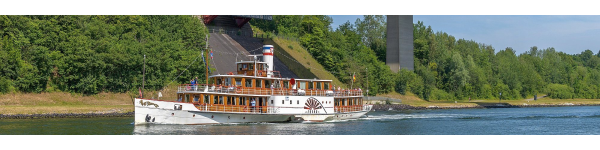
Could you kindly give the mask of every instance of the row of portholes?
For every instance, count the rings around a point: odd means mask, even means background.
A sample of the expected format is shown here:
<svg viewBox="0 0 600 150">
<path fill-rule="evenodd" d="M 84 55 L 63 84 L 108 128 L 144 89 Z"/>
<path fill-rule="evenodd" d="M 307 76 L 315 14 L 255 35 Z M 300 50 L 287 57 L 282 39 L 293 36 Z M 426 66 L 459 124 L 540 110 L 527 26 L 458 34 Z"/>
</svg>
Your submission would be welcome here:
<svg viewBox="0 0 600 150">
<path fill-rule="evenodd" d="M 211 118 L 214 118 L 214 115 L 211 115 Z M 231 119 L 230 115 L 229 117 L 228 115 L 228 119 Z M 192 116 L 195 117 L 195 114 Z M 245 116 L 242 118 L 245 119 Z"/>
</svg>

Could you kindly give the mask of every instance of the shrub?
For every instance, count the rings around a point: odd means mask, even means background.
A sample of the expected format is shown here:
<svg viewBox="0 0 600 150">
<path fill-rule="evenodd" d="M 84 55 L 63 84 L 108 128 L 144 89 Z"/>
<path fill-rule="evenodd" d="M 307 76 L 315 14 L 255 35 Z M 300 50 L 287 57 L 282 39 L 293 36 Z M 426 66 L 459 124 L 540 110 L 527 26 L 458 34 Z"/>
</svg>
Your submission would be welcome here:
<svg viewBox="0 0 600 150">
<path fill-rule="evenodd" d="M 434 100 L 452 100 L 455 98 L 452 95 L 442 90 L 438 89 L 433 89 L 431 93 L 431 98 L 429 99 Z"/>
<path fill-rule="evenodd" d="M 547 87 L 547 92 L 549 97 L 557 99 L 569 99 L 573 98 L 574 94 L 574 89 L 566 85 L 560 84 L 549 84 Z"/>
</svg>

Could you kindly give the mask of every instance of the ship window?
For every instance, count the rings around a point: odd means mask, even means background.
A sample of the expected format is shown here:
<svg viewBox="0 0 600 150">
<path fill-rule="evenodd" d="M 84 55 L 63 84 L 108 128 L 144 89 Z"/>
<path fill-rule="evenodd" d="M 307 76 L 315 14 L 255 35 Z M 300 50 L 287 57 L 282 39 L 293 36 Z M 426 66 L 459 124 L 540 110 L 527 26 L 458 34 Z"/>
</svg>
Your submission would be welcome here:
<svg viewBox="0 0 600 150">
<path fill-rule="evenodd" d="M 204 103 L 207 104 L 209 103 L 209 96 L 208 95 L 204 95 Z"/>
<path fill-rule="evenodd" d="M 329 83 L 325 82 L 327 83 L 324 83 L 324 89 L 327 90 L 329 89 Z"/>
<path fill-rule="evenodd" d="M 198 102 L 199 101 L 199 97 L 200 96 L 196 95 L 194 97 L 194 102 Z"/>
<path fill-rule="evenodd" d="M 245 105 L 246 103 L 245 102 L 246 98 L 245 97 L 241 97 L 239 98 L 240 100 L 239 105 Z"/>
<path fill-rule="evenodd" d="M 241 86 L 242 85 L 241 80 L 242 79 L 236 79 L 235 83 L 236 81 L 236 85 L 234 86 Z"/>
<path fill-rule="evenodd" d="M 247 70 L 248 66 L 247 68 L 247 64 L 242 64 L 242 68 L 244 68 L 241 70 Z"/>
<path fill-rule="evenodd" d="M 253 82 L 249 79 L 248 79 L 246 80 L 245 81 L 246 87 L 252 87 L 251 83 Z"/>
<path fill-rule="evenodd" d="M 186 94 L 185 97 L 185 102 L 189 102 L 190 97 L 189 94 Z"/>
<path fill-rule="evenodd" d="M 219 96 L 219 104 L 224 104 L 223 100 L 223 96 Z"/>
<path fill-rule="evenodd" d="M 284 101 L 285 100 L 282 100 L 282 104 L 285 104 Z"/>
<path fill-rule="evenodd" d="M 231 97 L 228 96 L 227 99 L 227 105 L 231 105 L 232 103 Z"/>
<path fill-rule="evenodd" d="M 305 90 L 306 88 L 306 82 L 300 82 L 299 86 L 300 84 L 300 89 L 301 89 Z"/>
<path fill-rule="evenodd" d="M 254 70 L 254 64 L 249 64 L 249 70 Z"/>
<path fill-rule="evenodd" d="M 283 81 L 283 85 L 285 88 L 289 88 L 289 81 Z"/>
<path fill-rule="evenodd" d="M 213 104 L 218 104 L 218 96 L 215 95 L 213 98 Z"/>
<path fill-rule="evenodd" d="M 314 82 L 310 82 L 309 84 L 309 88 L 307 89 L 313 89 L 314 88 L 313 83 L 314 85 Z"/>
<path fill-rule="evenodd" d="M 321 83 L 322 82 L 318 82 L 316 83 L 317 87 L 318 90 L 322 90 Z"/>
<path fill-rule="evenodd" d="M 258 88 L 262 88 L 263 87 L 262 84 L 262 80 L 258 80 L 257 78 L 256 83 L 256 87 Z"/>
<path fill-rule="evenodd" d="M 272 83 L 268 80 L 265 80 L 265 88 L 270 88 Z"/>
<path fill-rule="evenodd" d="M 297 104 L 299 104 L 299 100 L 297 100 Z"/>
<path fill-rule="evenodd" d="M 290 104 L 292 104 L 292 100 L 290 100 Z"/>
</svg>

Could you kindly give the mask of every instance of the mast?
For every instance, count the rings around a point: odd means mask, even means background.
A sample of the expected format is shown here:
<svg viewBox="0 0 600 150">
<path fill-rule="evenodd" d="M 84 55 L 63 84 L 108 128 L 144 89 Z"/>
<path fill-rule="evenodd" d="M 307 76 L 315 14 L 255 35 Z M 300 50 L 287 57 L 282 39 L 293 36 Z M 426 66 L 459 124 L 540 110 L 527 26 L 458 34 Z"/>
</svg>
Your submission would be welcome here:
<svg viewBox="0 0 600 150">
<path fill-rule="evenodd" d="M 206 82 L 204 83 L 209 84 L 208 75 L 209 77 L 208 71 L 208 67 L 209 63 L 205 62 L 206 66 L 205 67 L 206 74 L 205 72 L 206 79 Z M 207 53 L 207 57 L 209 53 L 208 52 L 208 35 L 206 35 L 206 42 L 205 49 Z M 208 60 L 207 58 L 206 60 Z"/>
</svg>

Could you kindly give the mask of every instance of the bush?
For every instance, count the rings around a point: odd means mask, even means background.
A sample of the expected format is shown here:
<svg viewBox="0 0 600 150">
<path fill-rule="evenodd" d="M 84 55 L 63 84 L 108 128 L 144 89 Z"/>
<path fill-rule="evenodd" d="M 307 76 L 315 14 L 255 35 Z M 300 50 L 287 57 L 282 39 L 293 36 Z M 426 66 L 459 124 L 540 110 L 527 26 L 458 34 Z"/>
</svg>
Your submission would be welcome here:
<svg viewBox="0 0 600 150">
<path fill-rule="evenodd" d="M 452 100 L 455 98 L 452 95 L 442 90 L 438 89 L 433 89 L 431 93 L 431 98 L 429 99 L 434 100 Z"/>
<path fill-rule="evenodd" d="M 560 84 L 549 84 L 547 87 L 547 92 L 549 97 L 556 99 L 572 99 L 574 95 L 574 89 L 566 85 Z"/>
<path fill-rule="evenodd" d="M 479 96 L 481 97 L 479 98 L 489 99 L 493 99 L 494 97 L 494 96 L 492 92 L 493 90 L 490 84 L 484 84 L 482 88 Z"/>
<path fill-rule="evenodd" d="M 3 77 L 0 77 L 0 93 L 4 93 L 13 92 L 11 91 L 15 88 L 12 85 L 12 84 L 11 80 L 7 79 Z"/>
</svg>

